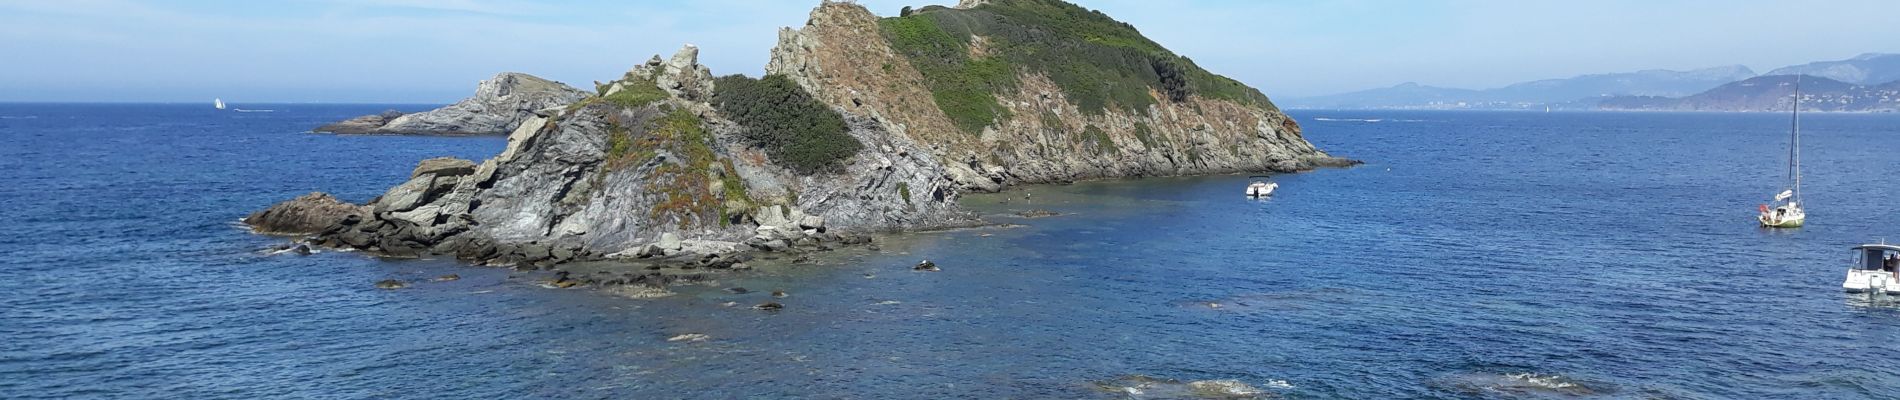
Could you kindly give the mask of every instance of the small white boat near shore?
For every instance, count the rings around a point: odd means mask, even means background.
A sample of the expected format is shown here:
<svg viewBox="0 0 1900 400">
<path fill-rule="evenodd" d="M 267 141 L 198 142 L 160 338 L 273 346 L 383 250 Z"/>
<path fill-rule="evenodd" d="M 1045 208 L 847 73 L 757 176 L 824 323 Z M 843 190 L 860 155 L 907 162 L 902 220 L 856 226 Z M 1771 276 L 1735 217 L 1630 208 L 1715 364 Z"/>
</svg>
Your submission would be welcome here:
<svg viewBox="0 0 1900 400">
<path fill-rule="evenodd" d="M 1896 271 L 1900 271 L 1900 245 L 1892 245 L 1884 244 L 1867 244 L 1854 247 L 1854 258 L 1843 284 L 1844 290 L 1850 293 L 1891 294 L 1900 296 L 1900 276 L 1896 276 Z"/>
<path fill-rule="evenodd" d="M 1277 188 L 1278 184 L 1265 181 L 1264 177 L 1256 176 L 1254 181 L 1246 188 L 1246 195 L 1251 198 L 1269 197 Z"/>
</svg>

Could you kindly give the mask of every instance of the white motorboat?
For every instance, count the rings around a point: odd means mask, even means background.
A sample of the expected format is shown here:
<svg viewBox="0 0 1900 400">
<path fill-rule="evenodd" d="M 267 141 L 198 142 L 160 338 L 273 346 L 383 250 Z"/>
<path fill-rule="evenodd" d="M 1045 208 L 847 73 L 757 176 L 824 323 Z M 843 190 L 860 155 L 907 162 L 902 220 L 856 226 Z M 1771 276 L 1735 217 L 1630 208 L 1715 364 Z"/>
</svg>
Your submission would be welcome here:
<svg viewBox="0 0 1900 400">
<path fill-rule="evenodd" d="M 1900 277 L 1896 277 L 1896 271 L 1900 269 L 1900 246 L 1884 244 L 1868 244 L 1854 247 L 1854 258 L 1842 287 L 1849 293 L 1880 293 L 1900 295 Z"/>
<path fill-rule="evenodd" d="M 1246 195 L 1253 198 L 1268 197 L 1277 189 L 1278 183 L 1272 183 L 1261 180 L 1266 177 L 1253 177 L 1257 179 L 1246 188 Z"/>
</svg>

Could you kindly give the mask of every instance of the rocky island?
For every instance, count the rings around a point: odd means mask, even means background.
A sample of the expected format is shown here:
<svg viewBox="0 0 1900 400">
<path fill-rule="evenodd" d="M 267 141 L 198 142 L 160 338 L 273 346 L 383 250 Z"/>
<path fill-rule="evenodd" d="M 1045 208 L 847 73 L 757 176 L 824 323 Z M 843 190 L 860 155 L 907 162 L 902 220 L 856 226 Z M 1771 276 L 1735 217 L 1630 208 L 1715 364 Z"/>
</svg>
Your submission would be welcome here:
<svg viewBox="0 0 1900 400">
<path fill-rule="evenodd" d="M 513 107 L 525 113 L 500 154 L 488 160 L 431 159 L 416 167 L 410 180 L 359 206 L 317 193 L 282 203 L 244 219 L 258 232 L 304 236 L 311 243 L 397 257 L 444 254 L 487 265 L 541 267 L 573 261 L 663 259 L 715 268 L 731 267 L 750 251 L 786 252 L 866 241 L 862 233 L 958 227 L 978 222 L 955 204 L 960 192 L 995 192 L 1009 186 L 1099 178 L 1298 171 L 1354 163 L 1325 154 L 1303 138 L 1300 127 L 1259 91 L 1204 69 L 1099 12 L 1056 0 L 967 0 L 956 7 L 907 8 L 898 17 L 880 18 L 855 3 L 826 1 L 813 11 L 806 27 L 781 30 L 764 77 L 716 76 L 698 61 L 698 49 L 689 45 L 667 58 L 655 58 L 559 107 Z M 406 121 L 402 115 L 378 130 Z"/>
<path fill-rule="evenodd" d="M 345 134 L 487 135 L 501 135 L 509 133 L 540 110 L 568 105 L 587 97 L 589 93 L 564 84 L 521 73 L 508 72 L 480 82 L 474 96 L 435 110 L 410 114 L 393 111 L 363 116 L 318 127 L 313 132 Z"/>
</svg>

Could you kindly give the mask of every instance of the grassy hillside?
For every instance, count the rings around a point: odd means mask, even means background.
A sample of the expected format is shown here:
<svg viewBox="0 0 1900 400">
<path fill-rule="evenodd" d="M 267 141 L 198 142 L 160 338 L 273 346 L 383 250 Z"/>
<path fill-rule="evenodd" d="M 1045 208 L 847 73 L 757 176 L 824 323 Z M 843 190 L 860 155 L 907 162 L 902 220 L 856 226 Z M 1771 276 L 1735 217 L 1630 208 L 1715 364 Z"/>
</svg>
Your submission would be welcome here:
<svg viewBox="0 0 1900 400">
<path fill-rule="evenodd" d="M 1274 106 L 1263 94 L 1234 80 L 1204 70 L 1189 59 L 1173 53 L 1140 34 L 1133 26 L 1113 19 L 1104 14 L 1058 0 L 998 0 L 967 10 L 933 6 L 881 21 L 883 33 L 894 49 L 903 54 L 924 76 L 938 104 L 963 131 L 976 132 L 1008 114 L 997 102 L 995 94 L 1017 88 L 1016 71 L 1025 70 L 1046 75 L 1088 114 L 1099 114 L 1110 109 L 1138 111 L 1158 101 L 1183 101 L 1193 95 L 1270 108 Z M 1151 89 L 1162 94 L 1162 100 L 1150 95 Z"/>
</svg>

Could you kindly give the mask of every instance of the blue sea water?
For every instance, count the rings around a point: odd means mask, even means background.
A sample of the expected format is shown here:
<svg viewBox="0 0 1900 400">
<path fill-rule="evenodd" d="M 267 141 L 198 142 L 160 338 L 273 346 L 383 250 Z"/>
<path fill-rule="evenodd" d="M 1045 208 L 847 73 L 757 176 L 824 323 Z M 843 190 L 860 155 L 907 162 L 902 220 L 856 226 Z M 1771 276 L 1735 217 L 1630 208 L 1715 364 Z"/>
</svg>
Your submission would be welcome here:
<svg viewBox="0 0 1900 400">
<path fill-rule="evenodd" d="M 964 199 L 970 207 L 1012 226 L 883 237 L 878 251 L 855 249 L 823 254 L 814 263 L 721 278 L 717 285 L 678 287 L 674 296 L 638 300 L 595 290 L 547 290 L 537 274 L 462 266 L 451 260 L 384 261 L 349 252 L 270 257 L 258 251 L 283 240 L 249 234 L 234 221 L 272 203 L 318 189 L 360 202 L 403 180 L 417 160 L 444 155 L 481 159 L 499 152 L 503 139 L 305 134 L 320 123 L 405 106 L 272 104 L 273 113 L 222 113 L 203 105 L 0 105 L 0 316 L 0 398 L 1128 398 L 1129 375 L 1186 381 L 1232 379 L 1289 398 L 1900 398 L 1900 301 L 1840 292 L 1848 246 L 1888 237 L 1900 243 L 1900 115 L 1816 115 L 1804 119 L 1808 228 L 1772 232 L 1754 227 L 1754 207 L 1780 189 L 1787 121 L 1781 115 L 1737 114 L 1295 111 L 1311 140 L 1336 154 L 1367 160 L 1367 166 L 1279 176 L 1280 194 L 1264 202 L 1241 198 L 1246 176 L 1125 180 L 1036 187 Z M 392 278 L 416 281 L 409 290 L 378 290 L 371 283 Z M 1026 220 L 1011 214 L 1032 208 L 1063 212 L 1062 216 Z M 775 314 L 743 307 L 765 300 L 787 305 Z M 910 272 L 920 258 L 938 262 L 943 272 Z M 687 333 L 705 334 L 706 341 L 667 341 Z M 427 282 L 444 273 L 462 275 L 454 282 Z"/>
</svg>

